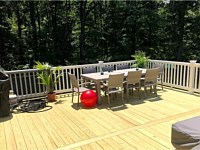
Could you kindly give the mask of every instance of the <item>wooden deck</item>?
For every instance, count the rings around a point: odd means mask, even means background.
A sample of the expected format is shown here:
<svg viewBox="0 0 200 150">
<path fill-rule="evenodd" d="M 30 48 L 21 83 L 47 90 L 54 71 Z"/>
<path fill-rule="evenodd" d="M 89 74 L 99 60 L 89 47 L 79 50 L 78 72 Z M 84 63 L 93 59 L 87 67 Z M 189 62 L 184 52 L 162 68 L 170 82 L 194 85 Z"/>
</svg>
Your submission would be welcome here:
<svg viewBox="0 0 200 150">
<path fill-rule="evenodd" d="M 184 91 L 166 89 L 158 91 L 158 97 L 154 97 L 154 95 L 150 95 L 147 99 L 142 98 L 139 100 L 137 95 L 130 98 L 129 102 L 124 106 L 121 105 L 121 99 L 116 99 L 117 103 L 112 102 L 112 109 L 107 109 L 107 98 L 103 99 L 103 105 L 88 109 L 84 108 L 77 109 L 76 105 L 71 105 L 71 97 L 68 95 L 60 95 L 59 102 L 49 104 L 53 106 L 53 108 L 47 111 L 35 113 L 13 113 L 12 116 L 4 118 L 0 118 L 0 150 L 24 150 L 28 149 L 32 150 L 37 149 L 41 150 L 50 149 L 74 149 L 81 150 L 88 149 L 88 150 L 92 149 L 96 150 L 101 149 L 109 150 L 107 149 L 125 149 L 129 150 L 136 149 L 170 149 L 174 149 L 171 143 L 171 125 L 178 121 L 200 115 L 200 99 L 199 95 L 192 95 L 188 94 Z"/>
</svg>

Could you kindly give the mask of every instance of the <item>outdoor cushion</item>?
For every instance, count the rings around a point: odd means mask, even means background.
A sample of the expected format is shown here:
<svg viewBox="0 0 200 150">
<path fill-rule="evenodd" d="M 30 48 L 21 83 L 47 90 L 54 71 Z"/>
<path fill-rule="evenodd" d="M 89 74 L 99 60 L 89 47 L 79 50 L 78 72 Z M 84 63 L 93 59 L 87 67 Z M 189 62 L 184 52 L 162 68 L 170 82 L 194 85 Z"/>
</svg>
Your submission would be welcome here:
<svg viewBox="0 0 200 150">
<path fill-rule="evenodd" d="M 193 118 L 192 118 L 178 122 L 173 124 L 172 127 L 171 141 L 174 147 L 178 149 L 196 149 L 200 148 L 200 116 L 198 116 Z"/>
</svg>

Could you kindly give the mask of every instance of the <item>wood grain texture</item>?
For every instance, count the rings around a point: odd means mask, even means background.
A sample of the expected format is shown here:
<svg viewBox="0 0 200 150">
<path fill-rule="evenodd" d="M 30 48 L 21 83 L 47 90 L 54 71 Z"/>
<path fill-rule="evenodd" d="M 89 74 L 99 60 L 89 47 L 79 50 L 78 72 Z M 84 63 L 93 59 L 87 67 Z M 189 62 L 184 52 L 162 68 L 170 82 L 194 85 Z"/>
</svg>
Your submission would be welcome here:
<svg viewBox="0 0 200 150">
<path fill-rule="evenodd" d="M 65 150 L 69 149 L 86 150 L 126 149 L 173 149 L 171 142 L 171 125 L 175 122 L 200 115 L 200 104 L 199 95 L 191 95 L 176 89 L 171 90 L 171 89 L 164 88 L 164 90 L 158 90 L 158 97 L 151 93 L 147 93 L 148 96 L 145 100 L 144 98 L 138 99 L 138 93 L 129 97 L 129 101 L 125 106 L 121 105 L 120 95 L 116 100 L 113 96 L 112 108 L 108 110 L 107 97 L 102 98 L 102 105 L 91 108 L 78 107 L 74 104 L 71 103 L 71 97 L 67 97 L 62 94 L 56 103 L 49 103 L 52 107 L 52 109 L 46 111 L 34 113 L 13 113 L 12 117 L 0 118 L 0 150 L 7 150 L 14 149 L 19 150 L 28 149 L 56 149 Z"/>
</svg>

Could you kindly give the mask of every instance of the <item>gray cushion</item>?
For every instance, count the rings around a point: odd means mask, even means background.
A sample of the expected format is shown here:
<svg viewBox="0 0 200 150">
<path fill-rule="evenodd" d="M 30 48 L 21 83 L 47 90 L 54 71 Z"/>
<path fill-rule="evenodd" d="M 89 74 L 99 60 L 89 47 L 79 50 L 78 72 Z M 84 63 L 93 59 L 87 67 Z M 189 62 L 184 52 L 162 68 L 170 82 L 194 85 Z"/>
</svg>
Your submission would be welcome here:
<svg viewBox="0 0 200 150">
<path fill-rule="evenodd" d="M 83 68 L 83 74 L 91 73 L 95 73 L 96 72 L 96 68 Z"/>
<path fill-rule="evenodd" d="M 199 116 L 197 117 L 196 117 L 181 121 L 176 123 L 172 125 L 172 128 L 171 141 L 174 147 L 178 149 L 194 149 L 199 148 L 200 142 L 200 116 Z"/>
<path fill-rule="evenodd" d="M 102 67 L 102 71 L 105 72 L 107 71 L 110 72 L 114 71 L 114 66 L 109 66 L 105 67 Z"/>
<path fill-rule="evenodd" d="M 117 68 L 117 70 L 126 69 L 130 68 L 129 67 L 129 65 L 118 65 Z"/>
</svg>

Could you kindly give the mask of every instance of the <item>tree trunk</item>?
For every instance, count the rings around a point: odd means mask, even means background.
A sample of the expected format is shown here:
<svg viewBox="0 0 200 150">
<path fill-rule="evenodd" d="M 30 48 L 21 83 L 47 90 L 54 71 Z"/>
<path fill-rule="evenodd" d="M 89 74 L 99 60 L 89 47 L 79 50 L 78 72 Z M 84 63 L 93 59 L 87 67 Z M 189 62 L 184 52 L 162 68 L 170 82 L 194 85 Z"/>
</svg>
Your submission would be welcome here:
<svg viewBox="0 0 200 150">
<path fill-rule="evenodd" d="M 180 8 L 178 12 L 178 16 L 179 14 L 178 19 L 178 43 L 177 60 L 180 61 L 182 60 L 181 53 L 182 55 L 183 47 L 183 43 L 184 29 L 185 23 L 184 19 L 187 7 L 187 2 L 184 2 L 184 1 L 180 3 L 180 5 L 181 3 Z"/>
<path fill-rule="evenodd" d="M 71 44 L 71 38 L 72 30 L 72 26 L 71 19 L 69 15 L 71 10 L 71 4 L 70 0 L 67 0 L 65 4 L 66 10 L 66 15 L 65 17 L 66 21 L 66 25 L 65 29 L 66 27 L 65 38 L 67 43 L 66 44 L 65 52 L 65 56 L 67 56 L 67 60 L 69 61 L 73 61 L 74 57 L 73 59 L 73 50 L 72 50 L 73 48 Z M 65 61 L 63 58 L 63 64 L 65 63 L 64 60 Z"/>
<path fill-rule="evenodd" d="M 22 21 L 20 17 L 20 13 L 19 10 L 20 12 L 19 7 L 19 3 L 21 2 L 17 2 L 16 5 L 16 12 L 17 18 L 18 32 L 18 37 L 19 41 L 18 39 L 19 43 L 19 58 L 20 64 L 23 64 L 24 59 L 23 58 L 23 54 L 24 56 L 22 49 L 22 42 L 21 44 L 22 38 L 22 28 L 21 30 Z"/>
<path fill-rule="evenodd" d="M 57 50 L 57 3 L 55 0 L 54 5 L 54 11 L 52 19 L 53 18 L 52 22 L 53 20 L 53 31 L 54 45 L 54 52 L 58 51 Z"/>
<path fill-rule="evenodd" d="M 85 25 L 87 17 L 89 14 L 96 6 L 95 4 L 97 4 L 94 1 L 90 2 L 89 6 L 88 6 L 86 11 L 86 6 L 87 0 L 83 1 L 80 1 L 80 18 L 81 26 L 80 41 L 80 60 L 83 60 L 81 61 L 85 60 L 85 54 L 86 56 L 85 51 Z"/>
<path fill-rule="evenodd" d="M 32 33 L 33 47 L 32 45 L 34 57 L 35 60 L 38 60 L 39 56 L 39 53 L 37 49 L 37 44 L 38 46 L 37 39 L 37 33 L 36 29 L 35 16 L 35 8 L 34 4 L 35 5 L 34 1 L 30 1 L 29 3 L 30 11 L 30 17 L 31 21 Z"/>
<path fill-rule="evenodd" d="M 85 7 L 84 7 L 86 2 L 84 1 L 80 1 L 80 20 L 81 26 L 80 41 L 80 59 L 81 61 L 84 60 L 84 56 L 85 44 Z"/>
<path fill-rule="evenodd" d="M 130 36 L 132 40 L 131 42 L 131 46 L 130 55 L 135 54 L 136 48 L 136 39 L 137 35 L 136 37 L 137 27 L 137 19 L 136 15 L 137 16 L 136 11 L 135 7 L 136 9 L 136 4 L 138 4 L 134 1 L 131 1 L 129 5 L 132 5 L 129 7 L 133 7 L 131 8 L 134 14 L 130 14 L 135 16 L 134 19 L 134 25 L 133 23 L 131 28 L 132 28 L 131 32 L 132 30 L 131 36 Z M 131 34 L 129 33 L 128 33 L 126 34 Z"/>
<path fill-rule="evenodd" d="M 40 40 L 41 34 L 41 27 L 40 18 L 40 14 L 38 9 L 38 5 L 36 5 L 37 16 L 38 28 L 39 33 L 38 34 Z"/>
<path fill-rule="evenodd" d="M 46 16 L 47 19 L 48 20 L 46 24 L 46 38 L 45 36 L 46 40 L 46 47 L 45 51 L 44 49 L 45 53 L 49 53 L 51 51 L 50 47 L 51 43 L 50 45 L 51 41 L 49 40 L 50 38 L 49 39 L 50 33 L 50 19 L 51 21 L 50 17 L 49 8 L 50 10 L 50 5 L 48 1 L 47 0 L 45 10 L 46 14 L 45 18 Z M 45 61 L 49 60 L 47 59 L 49 58 L 44 58 Z"/>
</svg>

